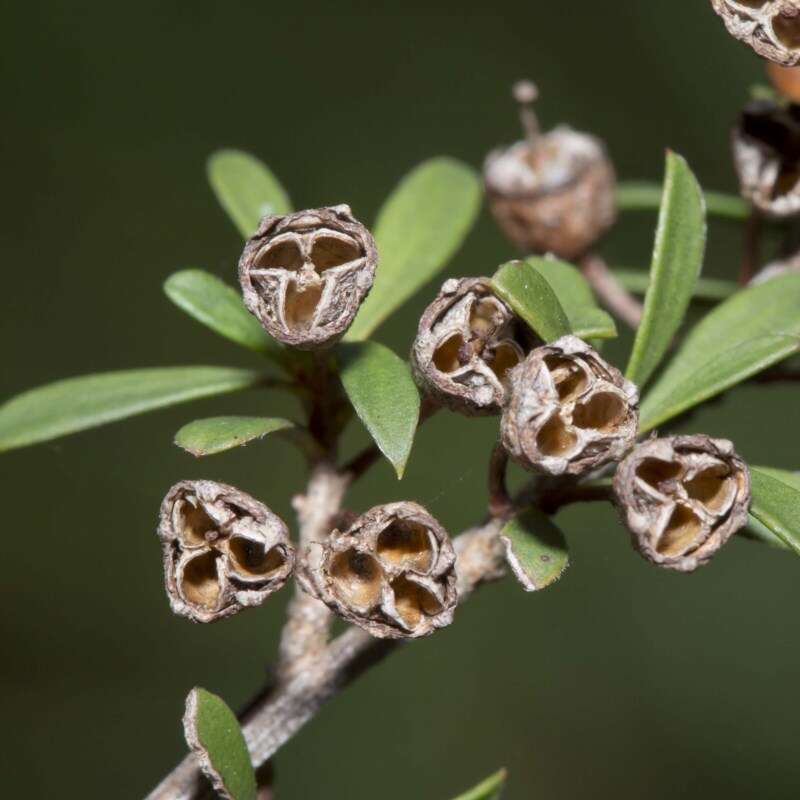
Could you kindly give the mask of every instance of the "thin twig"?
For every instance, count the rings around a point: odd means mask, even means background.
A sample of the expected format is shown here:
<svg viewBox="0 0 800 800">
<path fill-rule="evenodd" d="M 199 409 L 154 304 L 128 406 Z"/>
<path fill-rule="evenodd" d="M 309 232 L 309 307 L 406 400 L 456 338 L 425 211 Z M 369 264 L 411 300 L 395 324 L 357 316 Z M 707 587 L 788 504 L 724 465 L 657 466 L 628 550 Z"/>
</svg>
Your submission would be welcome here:
<svg viewBox="0 0 800 800">
<path fill-rule="evenodd" d="M 595 292 L 608 307 L 613 312 L 630 327 L 635 330 L 640 324 L 644 307 L 617 279 L 607 266 L 602 258 L 594 254 L 588 253 L 580 259 L 580 270 Z"/>
<path fill-rule="evenodd" d="M 759 248 L 763 217 L 756 208 L 752 207 L 744 229 L 744 242 L 738 282 L 739 286 L 746 286 L 752 278 L 755 272 L 756 266 L 759 262 Z"/>
<path fill-rule="evenodd" d="M 315 660 L 327 644 L 332 614 L 323 603 L 302 591 L 297 584 L 294 596 L 289 605 L 286 622 L 281 636 L 277 674 L 280 683 L 285 683 Z M 333 520 L 339 511 L 348 483 L 348 477 L 338 473 L 329 461 L 321 461 L 313 467 L 305 495 L 294 497 L 293 504 L 297 513 L 300 526 L 298 549 L 302 553 L 310 544 L 323 540 L 329 534 Z"/>
<path fill-rule="evenodd" d="M 508 462 L 508 455 L 501 442 L 497 442 L 492 451 L 489 462 L 488 485 L 488 507 L 491 515 L 500 518 L 507 518 L 512 511 L 513 503 L 507 489 L 506 480 L 506 474 Z"/>
</svg>

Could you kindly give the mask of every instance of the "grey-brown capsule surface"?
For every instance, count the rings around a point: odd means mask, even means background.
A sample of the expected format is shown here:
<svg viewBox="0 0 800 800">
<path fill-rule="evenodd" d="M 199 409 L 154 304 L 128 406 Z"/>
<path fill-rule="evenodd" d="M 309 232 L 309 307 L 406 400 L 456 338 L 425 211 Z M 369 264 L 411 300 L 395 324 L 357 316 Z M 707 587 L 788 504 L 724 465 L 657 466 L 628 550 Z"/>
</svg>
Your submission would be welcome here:
<svg viewBox="0 0 800 800">
<path fill-rule="evenodd" d="M 768 100 L 755 100 L 746 105 L 732 134 L 734 164 L 739 178 L 741 194 L 765 214 L 775 217 L 786 217 L 800 213 L 800 105 L 780 105 Z"/>
<path fill-rule="evenodd" d="M 580 475 L 607 462 L 620 459 L 635 441 L 638 425 L 638 393 L 636 387 L 615 368 L 604 361 L 596 351 L 577 337 L 565 336 L 548 345 L 533 350 L 524 361 L 510 373 L 509 398 L 501 420 L 502 443 L 511 457 L 527 470 L 554 475 Z"/>
<path fill-rule="evenodd" d="M 303 211 L 283 216 L 267 216 L 262 219 L 256 232 L 247 242 L 239 262 L 239 277 L 246 307 L 272 336 L 287 345 L 303 349 L 315 349 L 331 345 L 347 330 L 372 284 L 378 258 L 374 241 L 368 230 L 353 217 L 347 204 Z"/>
<path fill-rule="evenodd" d="M 771 61 L 784 66 L 793 66 L 800 62 L 800 3 L 796 0 L 711 0 L 713 8 L 723 20 L 729 33 L 737 39 L 747 44 L 761 56 Z"/>
<path fill-rule="evenodd" d="M 196 622 L 211 622 L 233 615 L 245 607 L 260 605 L 271 594 L 283 586 L 294 568 L 294 552 L 285 523 L 265 506 L 247 494 L 233 487 L 212 481 L 180 481 L 170 489 L 161 506 L 158 533 L 163 549 L 166 588 L 172 610 Z"/>
<path fill-rule="evenodd" d="M 297 575 L 304 589 L 321 600 L 342 617 L 380 638 L 414 638 L 427 635 L 451 623 L 457 600 L 454 550 L 445 529 L 421 506 L 412 502 L 398 502 L 374 507 L 360 517 L 345 531 L 334 530 L 324 544 L 312 545 L 304 555 Z"/>
<path fill-rule="evenodd" d="M 437 296 L 422 315 L 411 353 L 411 363 L 417 382 L 437 402 L 466 415 L 497 414 L 504 403 L 509 370 L 521 362 L 536 341 L 535 336 L 504 302 L 493 294 L 489 280 L 485 278 L 452 279 L 445 282 Z"/>
<path fill-rule="evenodd" d="M 563 258 L 572 259 L 584 254 L 614 223 L 616 216 L 615 188 L 616 182 L 613 168 L 602 143 L 595 137 L 560 126 L 533 141 L 520 141 L 509 147 L 495 150 L 488 155 L 484 167 L 484 182 L 490 208 L 495 220 L 508 238 L 525 253 L 552 253 Z"/>
<path fill-rule="evenodd" d="M 614 481 L 614 495 L 623 519 L 631 534 L 634 546 L 643 557 L 657 565 L 688 573 L 706 563 L 734 533 L 746 524 L 750 499 L 750 477 L 746 465 L 735 452 L 731 442 L 702 435 L 650 439 L 637 446 L 618 467 Z"/>
</svg>

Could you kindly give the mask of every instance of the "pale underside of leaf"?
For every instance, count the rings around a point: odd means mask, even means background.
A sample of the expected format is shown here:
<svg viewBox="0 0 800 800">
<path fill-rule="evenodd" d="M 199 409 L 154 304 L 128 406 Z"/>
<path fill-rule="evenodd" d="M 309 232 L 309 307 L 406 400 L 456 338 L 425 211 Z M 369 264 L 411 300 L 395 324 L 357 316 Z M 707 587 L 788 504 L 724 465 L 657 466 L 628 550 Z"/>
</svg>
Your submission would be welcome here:
<svg viewBox="0 0 800 800">
<path fill-rule="evenodd" d="M 645 397 L 641 407 L 640 432 L 645 432 L 684 412 L 799 351 L 800 345 L 800 274 L 787 274 L 775 278 L 763 284 L 746 288 L 713 309 L 694 327 Z"/>
<path fill-rule="evenodd" d="M 507 561 L 513 573 L 525 590 L 529 592 L 538 591 L 552 584 L 562 576 L 569 564 L 568 550 L 563 534 L 547 515 L 535 508 L 531 508 L 513 518 L 505 525 L 500 534 L 500 538 L 505 548 Z"/>
<path fill-rule="evenodd" d="M 650 273 L 650 282 L 646 293 L 642 317 L 636 335 L 626 374 L 627 378 L 642 387 L 654 372 L 670 345 L 675 334 L 682 323 L 702 267 L 706 236 L 705 208 L 701 189 L 685 160 L 676 154 L 668 152 L 665 183 Z"/>
<path fill-rule="evenodd" d="M 512 261 L 501 266 L 492 278 L 492 286 L 495 293 L 534 331 L 546 342 L 551 342 L 572 332 L 569 320 L 548 280 L 530 262 Z"/>
<path fill-rule="evenodd" d="M 0 407 L 0 451 L 45 441 L 112 422 L 141 413 L 199 398 L 247 389 L 258 385 L 265 378 L 259 371 L 222 367 L 192 366 L 127 370 L 70 378 L 30 390 L 9 400 Z"/>
<path fill-rule="evenodd" d="M 395 468 L 398 478 L 402 478 L 411 451 L 419 417 L 420 402 L 419 393 L 412 377 L 409 365 L 388 348 L 376 342 L 354 342 L 340 345 L 338 349 L 341 370 L 340 375 L 345 391 L 353 407 L 380 450 Z"/>
<path fill-rule="evenodd" d="M 222 149 L 209 156 L 207 164 L 207 176 L 212 189 L 221 205 L 243 236 L 247 239 L 254 233 L 261 218 L 268 214 L 288 214 L 291 210 L 291 202 L 286 191 L 270 169 L 257 158 L 245 152 L 232 149 Z"/>
<path fill-rule="evenodd" d="M 182 427 L 175 435 L 175 444 L 195 456 L 200 457 L 220 453 L 249 443 L 272 433 L 285 432 L 293 428 L 295 424 L 288 420 L 279 418 L 235 416 L 220 416 L 195 420 Z"/>
<path fill-rule="evenodd" d="M 379 262 L 373 286 L 346 336 L 347 342 L 364 340 L 401 305 L 434 277 L 458 250 L 472 227 L 480 206 L 480 184 L 476 171 L 455 159 L 440 157 L 422 163 L 406 176 L 388 198 L 379 212 L 373 231 L 378 249 Z"/>
<path fill-rule="evenodd" d="M 257 787 L 255 775 L 245 740 L 235 715 L 221 698 L 197 686 L 187 697 L 184 719 L 184 732 L 187 743 L 197 757 L 202 771 L 211 782 L 217 794 L 225 800 L 255 800 Z"/>
</svg>

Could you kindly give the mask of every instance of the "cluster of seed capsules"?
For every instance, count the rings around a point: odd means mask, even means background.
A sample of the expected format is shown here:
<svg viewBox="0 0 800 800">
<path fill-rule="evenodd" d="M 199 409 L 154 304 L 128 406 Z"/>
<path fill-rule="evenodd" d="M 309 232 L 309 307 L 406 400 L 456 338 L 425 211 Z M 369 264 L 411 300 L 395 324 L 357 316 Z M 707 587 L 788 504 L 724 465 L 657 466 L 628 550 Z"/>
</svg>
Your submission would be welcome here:
<svg viewBox="0 0 800 800">
<path fill-rule="evenodd" d="M 513 460 L 532 473 L 576 479 L 618 461 L 614 496 L 637 551 L 660 566 L 689 571 L 706 562 L 745 521 L 749 498 L 749 473 L 728 442 L 703 436 L 652 438 L 638 445 L 638 390 L 590 345 L 571 335 L 546 344 L 493 292 L 489 278 L 448 279 L 421 317 L 410 358 L 416 381 L 431 402 L 467 416 L 499 415 L 501 444 Z M 297 553 L 284 522 L 259 501 L 232 486 L 201 480 L 176 483 L 163 501 L 158 532 L 162 543 L 167 590 L 173 611 L 197 622 L 216 621 L 263 602 L 295 573 L 301 588 L 347 620 L 379 637 L 412 638 L 427 635 L 451 622 L 457 602 L 456 555 L 446 530 L 426 509 L 411 501 L 379 505 L 339 527 L 331 520 L 329 536 Z M 379 258 L 372 236 L 345 204 L 265 218 L 245 246 L 238 267 L 245 305 L 271 335 L 289 347 L 312 350 L 331 347 L 347 330 L 372 284 Z M 485 165 L 486 194 L 498 225 L 525 251 L 552 252 L 564 258 L 584 253 L 614 220 L 614 172 L 599 140 L 563 127 L 541 136 L 529 116 L 526 140 L 490 154 Z M 515 90 L 525 112 L 536 91 L 528 83 Z"/>
</svg>

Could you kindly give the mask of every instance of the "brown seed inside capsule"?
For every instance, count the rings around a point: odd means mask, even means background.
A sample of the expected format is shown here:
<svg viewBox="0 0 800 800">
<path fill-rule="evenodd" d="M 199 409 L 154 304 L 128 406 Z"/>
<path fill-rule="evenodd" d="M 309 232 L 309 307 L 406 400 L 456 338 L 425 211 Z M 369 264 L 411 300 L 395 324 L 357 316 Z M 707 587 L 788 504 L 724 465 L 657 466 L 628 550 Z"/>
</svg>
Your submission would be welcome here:
<svg viewBox="0 0 800 800">
<path fill-rule="evenodd" d="M 773 17 L 772 25 L 775 36 L 780 40 L 783 45 L 789 49 L 795 49 L 800 47 L 800 9 L 795 9 L 793 14 L 785 10 Z"/>
<path fill-rule="evenodd" d="M 563 456 L 573 449 L 577 441 L 577 436 L 566 428 L 564 423 L 559 416 L 555 413 L 540 430 L 537 436 L 537 446 L 540 452 L 546 456 Z"/>
<path fill-rule="evenodd" d="M 612 431 L 624 418 L 626 409 L 623 400 L 616 394 L 608 392 L 601 392 L 591 397 L 587 402 L 577 405 L 573 413 L 573 423 L 583 429 L 592 429 L 604 432 Z"/>
<path fill-rule="evenodd" d="M 320 301 L 323 289 L 323 284 L 314 284 L 301 289 L 293 280 L 287 287 L 284 309 L 284 316 L 286 324 L 291 328 L 307 328 L 311 325 L 315 311 Z"/>
<path fill-rule="evenodd" d="M 636 470 L 637 477 L 661 493 L 668 493 L 674 490 L 675 482 L 682 473 L 682 467 L 676 463 L 654 458 L 645 458 L 638 466 Z"/>
<path fill-rule="evenodd" d="M 545 358 L 545 362 L 550 372 L 560 400 L 564 403 L 572 401 L 584 391 L 588 383 L 588 379 L 583 369 L 573 361 L 557 356 L 549 356 Z"/>
<path fill-rule="evenodd" d="M 220 587 L 217 572 L 216 553 L 209 551 L 190 560 L 184 567 L 181 590 L 186 601 L 193 605 L 211 609 L 216 607 L 220 593 Z"/>
<path fill-rule="evenodd" d="M 457 333 L 445 340 L 435 351 L 433 357 L 433 362 L 435 366 L 440 372 L 447 373 L 454 372 L 462 366 L 459 357 L 459 353 L 465 344 L 463 337 Z"/>
<path fill-rule="evenodd" d="M 752 8 L 760 8 L 766 5 L 771 0 L 735 0 L 740 5 Z"/>
<path fill-rule="evenodd" d="M 285 557 L 279 547 L 274 547 L 265 552 L 264 546 L 245 537 L 231 537 L 229 547 L 234 567 L 238 573 L 248 576 L 264 576 L 274 572 L 281 568 L 285 562 Z"/>
<path fill-rule="evenodd" d="M 700 502 L 712 512 L 717 513 L 723 510 L 725 506 L 729 504 L 736 490 L 734 481 L 730 478 L 727 468 L 721 466 L 707 469 L 700 473 L 691 480 L 686 482 L 684 486 L 689 497 Z"/>
<path fill-rule="evenodd" d="M 254 267 L 261 269 L 283 269 L 291 271 L 298 271 L 303 266 L 303 258 L 297 243 L 292 240 L 285 240 L 276 242 L 261 251 L 255 260 Z"/>
<path fill-rule="evenodd" d="M 666 556 L 672 556 L 681 554 L 695 541 L 701 530 L 701 521 L 689 507 L 679 504 L 675 507 L 659 541 L 656 548 L 659 553 Z"/>
<path fill-rule="evenodd" d="M 382 571 L 376 560 L 367 554 L 359 552 L 352 548 L 336 555 L 330 569 L 330 573 L 336 592 L 345 603 L 360 608 L 367 608 L 373 606 L 379 601 L 382 581 Z"/>
<path fill-rule="evenodd" d="M 379 534 L 375 551 L 384 562 L 393 566 L 413 569 L 420 572 L 426 572 L 430 569 L 433 559 L 433 551 L 428 530 L 421 524 L 406 520 L 396 520 Z"/>
<path fill-rule="evenodd" d="M 216 538 L 216 526 L 201 505 L 192 505 L 188 500 L 180 501 L 178 516 L 179 520 L 179 536 L 186 545 L 193 546 L 204 544 L 210 539 Z"/>
<path fill-rule="evenodd" d="M 314 241 L 311 251 L 311 260 L 317 272 L 321 273 L 328 269 L 348 263 L 357 259 L 362 255 L 358 246 L 353 241 L 333 236 L 318 236 Z"/>
<path fill-rule="evenodd" d="M 412 628 L 416 627 L 421 620 L 423 615 L 434 616 L 440 612 L 442 607 L 438 600 L 427 590 L 401 576 L 392 583 L 395 599 L 395 606 L 398 612 L 408 626 Z"/>
</svg>

